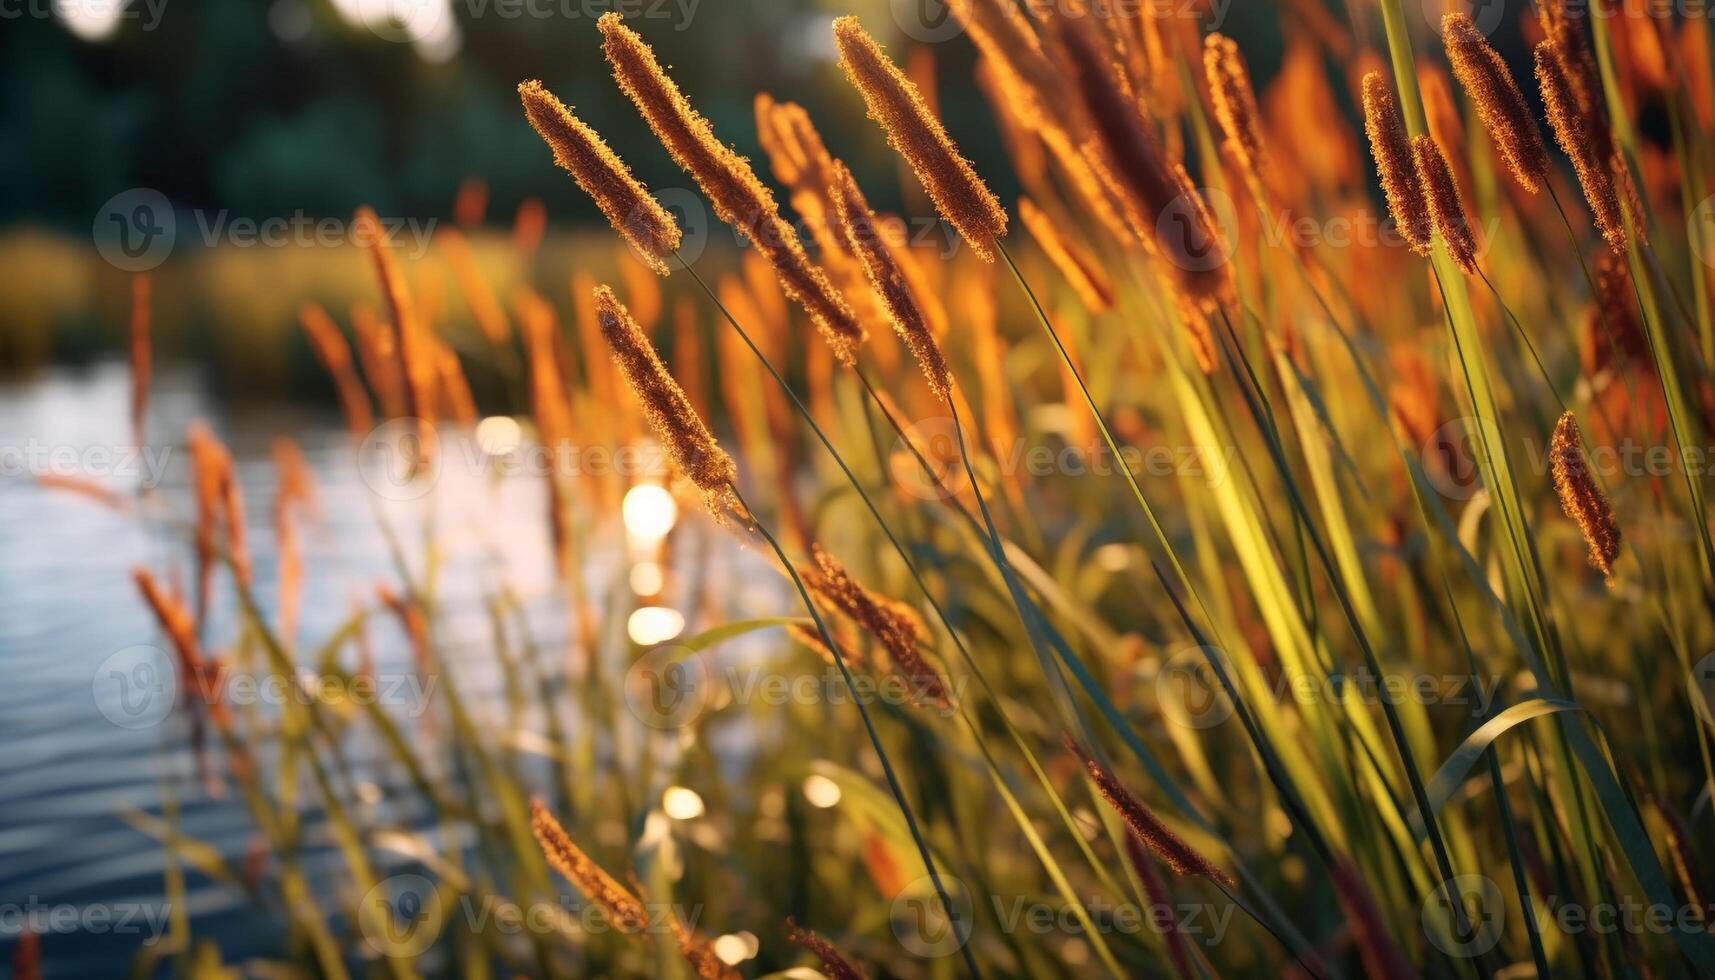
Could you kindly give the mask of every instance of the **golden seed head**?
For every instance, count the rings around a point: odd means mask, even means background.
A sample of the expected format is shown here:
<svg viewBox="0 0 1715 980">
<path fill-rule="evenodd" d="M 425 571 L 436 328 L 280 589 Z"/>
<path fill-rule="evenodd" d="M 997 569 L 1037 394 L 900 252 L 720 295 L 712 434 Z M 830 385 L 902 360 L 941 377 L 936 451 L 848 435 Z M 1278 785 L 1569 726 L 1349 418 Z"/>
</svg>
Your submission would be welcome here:
<svg viewBox="0 0 1715 980">
<path fill-rule="evenodd" d="M 906 273 L 881 237 L 866 199 L 847 168 L 836 161 L 828 191 L 837 225 L 852 252 L 858 259 L 872 288 L 880 298 L 889 319 L 920 365 L 934 394 L 944 403 L 950 399 L 951 374 L 940 347 L 929 328 Z"/>
<path fill-rule="evenodd" d="M 1366 130 L 1389 209 L 1402 236 L 1413 251 L 1421 255 L 1429 255 L 1433 224 L 1421 177 L 1414 162 L 1411 146 L 1390 85 L 1380 73 L 1372 71 L 1363 77 L 1362 96 Z"/>
<path fill-rule="evenodd" d="M 667 262 L 679 246 L 682 232 L 671 214 L 655 200 L 596 131 L 583 122 L 537 80 L 527 80 L 517 87 L 530 123 L 552 149 L 556 163 L 571 174 L 579 187 L 591 196 L 613 226 L 654 272 L 665 275 L 671 271 Z"/>
<path fill-rule="evenodd" d="M 967 159 L 961 156 L 943 128 L 925 104 L 915 85 L 893 64 L 853 16 L 835 19 L 834 33 L 843 72 L 864 97 L 870 117 L 883 126 L 891 146 L 906 159 L 946 220 L 953 224 L 981 259 L 992 261 L 997 244 L 1007 231 L 1007 214 Z"/>
<path fill-rule="evenodd" d="M 607 913 L 622 930 L 637 932 L 651 924 L 649 914 L 641 901 L 604 870 L 579 847 L 540 800 L 533 799 L 531 805 L 531 829 L 548 863 Z"/>
<path fill-rule="evenodd" d="M 1589 470 L 1585 458 L 1581 433 L 1573 413 L 1567 410 L 1559 419 L 1552 434 L 1549 453 L 1552 479 L 1564 512 L 1578 527 L 1588 546 L 1590 563 L 1603 573 L 1609 584 L 1613 584 L 1613 564 L 1620 554 L 1621 534 L 1612 506 Z"/>
<path fill-rule="evenodd" d="M 1610 250 L 1618 254 L 1626 251 L 1627 235 L 1620 200 L 1610 167 L 1615 153 L 1602 151 L 1605 124 L 1586 109 L 1566 66 L 1567 60 L 1552 41 L 1544 40 L 1535 48 L 1535 72 L 1551 128 L 1560 146 L 1570 159 L 1597 227 Z"/>
<path fill-rule="evenodd" d="M 696 180 L 721 220 L 747 236 L 768 260 L 784 291 L 809 313 L 830 344 L 850 363 L 853 349 L 866 339 L 866 332 L 822 270 L 809 260 L 794 230 L 780 214 L 771 192 L 762 184 L 746 160 L 717 139 L 709 123 L 694 108 L 660 66 L 651 48 L 636 32 L 625 26 L 617 13 L 609 12 L 598 19 L 605 53 L 617 81 L 677 163 Z"/>
<path fill-rule="evenodd" d="M 412 468 L 427 466 L 435 443 L 433 428 L 439 375 L 428 331 L 418 313 L 409 290 L 388 243 L 388 236 L 375 212 L 367 205 L 359 208 L 355 217 L 355 233 L 359 242 L 370 251 L 381 287 L 392 315 L 394 339 L 405 415 L 415 419 L 419 431 Z"/>
<path fill-rule="evenodd" d="M 1476 106 L 1479 117 L 1507 167 L 1519 184 L 1530 193 L 1536 193 L 1547 180 L 1548 164 L 1545 147 L 1520 90 L 1505 63 L 1465 12 L 1451 12 L 1442 19 L 1443 40 L 1454 74 Z"/>
<path fill-rule="evenodd" d="M 1103 798 L 1126 823 L 1137 839 L 1180 876 L 1202 875 L 1230 885 L 1235 882 L 1230 874 L 1215 865 L 1169 828 L 1143 803 L 1121 784 L 1116 776 L 1093 758 L 1068 734 L 1062 733 L 1062 743 L 1077 758 Z"/>
<path fill-rule="evenodd" d="M 1477 272 L 1477 248 L 1463 200 L 1443 152 L 1430 135 L 1417 136 L 1412 142 L 1413 158 L 1422 181 L 1434 225 L 1456 266 L 1468 276 Z"/>
<path fill-rule="evenodd" d="M 1027 197 L 1020 197 L 1017 207 L 1020 219 L 1035 240 L 1092 314 L 1101 314 L 1111 309 L 1114 303 L 1113 288 L 1110 279 L 1098 260 L 1068 233 L 1063 233 L 1053 220 Z"/>
<path fill-rule="evenodd" d="M 1232 295 L 1233 275 L 1224 239 L 1182 166 L 1171 162 L 1127 86 L 1104 42 L 1086 16 L 1051 20 L 1057 42 L 1089 118 L 1094 138 L 1087 145 L 1092 167 L 1104 185 L 1124 206 L 1127 222 L 1143 245 L 1167 261 L 1181 299 L 1202 307 L 1214 306 Z"/>
<path fill-rule="evenodd" d="M 790 916 L 785 922 L 789 940 L 814 954 L 822 962 L 822 972 L 832 980 L 867 980 L 867 973 L 847 957 L 836 947 L 812 931 L 800 929 Z"/>
<path fill-rule="evenodd" d="M 799 574 L 807 589 L 871 635 L 888 654 L 894 673 L 910 684 L 913 692 L 924 696 L 944 708 L 950 704 L 942 678 L 923 656 L 918 647 L 924 632 L 921 621 L 902 604 L 875 594 L 856 582 L 841 563 L 818 545 L 812 545 L 813 565 L 799 567 Z"/>
<path fill-rule="evenodd" d="M 1214 112 L 1223 132 L 1237 150 L 1238 162 L 1248 171 L 1247 178 L 1254 181 L 1259 188 L 1264 186 L 1268 163 L 1261 133 L 1261 115 L 1247 68 L 1238 46 L 1231 38 L 1217 32 L 1206 36 L 1204 47 L 1204 67 Z"/>
<path fill-rule="evenodd" d="M 311 302 L 303 305 L 299 312 L 300 322 L 318 358 L 334 380 L 349 433 L 355 439 L 360 440 L 366 437 L 373 427 L 373 415 L 368 394 L 355 371 L 349 346 L 330 316 L 321 306 Z"/>
<path fill-rule="evenodd" d="M 676 465 L 704 494 L 712 512 L 718 515 L 730 500 L 738 471 L 732 459 L 718 444 L 681 389 L 668 372 L 642 330 L 609 288 L 601 285 L 595 291 L 597 314 L 601 332 L 612 351 L 614 360 L 641 405 L 646 419 L 666 448 Z"/>
</svg>

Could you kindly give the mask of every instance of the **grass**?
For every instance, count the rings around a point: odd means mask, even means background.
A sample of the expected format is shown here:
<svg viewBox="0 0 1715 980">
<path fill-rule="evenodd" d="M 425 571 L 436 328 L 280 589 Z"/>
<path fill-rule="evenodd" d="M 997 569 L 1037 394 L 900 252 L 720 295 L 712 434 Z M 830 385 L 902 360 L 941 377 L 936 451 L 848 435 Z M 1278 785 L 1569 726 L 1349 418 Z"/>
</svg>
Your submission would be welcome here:
<svg viewBox="0 0 1715 980">
<path fill-rule="evenodd" d="M 1339 101 L 1336 42 L 1313 40 L 1318 91 L 1263 92 L 1264 173 L 1228 169 L 1218 148 L 1248 112 L 1210 113 L 1196 91 L 1202 53 L 1169 22 L 1148 22 L 1170 64 L 1129 77 L 1154 112 L 1059 136 L 1089 120 L 1032 112 L 1029 73 L 995 109 L 1032 140 L 1102 149 L 1126 127 L 1237 206 L 1219 230 L 1228 250 L 1197 280 L 1171 267 L 1161 229 L 1110 227 L 1094 209 L 1162 202 L 1128 170 L 1101 186 L 1063 160 L 1016 168 L 1028 192 L 1112 284 L 1112 307 L 1092 312 L 1051 255 L 995 239 L 1000 264 L 893 248 L 912 311 L 931 327 L 956 379 L 949 401 L 927 388 L 828 214 L 821 149 L 771 147 L 773 173 L 821 246 L 823 306 L 868 312 L 869 343 L 841 365 L 768 270 L 790 251 L 773 247 L 735 267 L 666 254 L 667 280 L 602 259 L 702 416 L 736 437 L 738 521 L 686 517 L 666 536 L 640 535 L 618 503 L 657 475 L 550 472 L 552 584 L 523 591 L 541 569 L 484 568 L 485 602 L 506 711 L 472 710 L 468 665 L 443 655 L 447 608 L 433 484 L 419 506 L 375 506 L 395 564 L 389 590 L 315 642 L 279 635 L 277 614 L 248 581 L 235 501 L 144 499 L 137 513 L 170 536 L 205 527 L 240 602 L 237 633 L 200 639 L 223 666 L 306 686 L 277 727 L 240 710 L 205 750 L 258 827 L 268 861 L 248 877 L 176 828 L 182 784 L 132 824 L 161 841 L 175 911 L 192 872 L 240 888 L 284 929 L 280 958 L 316 975 L 764 975 L 823 961 L 786 940 L 790 917 L 875 975 L 1353 976 L 1411 969 L 1431 977 L 1715 975 L 1708 895 L 1714 714 L 1696 664 L 1715 641 L 1711 552 L 1701 468 L 1644 466 L 1604 451 L 1651 446 L 1658 460 L 1705 441 L 1710 297 L 1683 189 L 1708 185 L 1712 124 L 1695 110 L 1696 71 L 1652 72 L 1631 16 L 1600 22 L 1589 38 L 1606 114 L 1645 192 L 1627 253 L 1646 355 L 1586 371 L 1575 317 L 1591 307 L 1593 235 L 1562 160 L 1537 199 L 1513 185 L 1472 112 L 1451 163 L 1486 234 L 1475 288 L 1439 240 L 1425 258 L 1388 239 L 1345 243 L 1315 234 L 1345 215 L 1381 217 L 1359 126 L 1304 116 L 1300 106 Z M 559 256 L 520 254 L 501 270 L 453 276 L 438 255 L 406 264 L 410 344 L 355 349 L 385 415 L 383 365 L 442 343 L 482 379 L 479 401 L 545 443 L 636 447 L 675 436 L 638 412 Z M 1547 468 L 1549 432 L 1563 409 L 1578 417 L 1625 543 L 1609 583 L 1587 563 L 1578 525 L 1561 512 Z M 551 872 L 529 829 L 532 798 L 659 918 L 630 934 L 579 912 L 594 901 Z M 364 676 L 363 639 L 380 618 L 397 622 L 421 672 L 439 680 L 423 724 L 335 695 Z M 1389 66 L 1408 134 L 1431 132 L 1415 73 L 1440 47 L 1397 0 L 1339 42 Z M 899 620 L 858 622 L 837 613 L 793 567 L 824 546 Z M 953 693 L 950 702 L 848 695 L 904 677 L 874 634 L 905 628 Z M 779 572 L 767 615 L 744 611 L 737 582 L 709 580 L 708 540 L 730 535 Z M 137 968 L 199 974 L 221 954 L 192 916 L 179 915 Z M 973 31 L 985 58 L 1066 77 L 1073 27 L 1049 18 L 1022 54 Z M 717 669 L 737 659 L 788 682 L 834 666 L 836 685 L 780 703 L 749 699 Z M 914 160 L 946 153 L 921 105 L 886 88 L 911 83 L 869 66 L 888 128 L 920 126 Z M 365 804 L 348 752 L 366 738 L 385 752 L 384 809 Z M 485 283 L 502 301 L 512 332 L 479 334 L 461 312 Z M 698 625 L 662 639 L 625 628 L 631 612 L 667 604 Z M 1391 350 L 1419 351 L 1441 367 L 1426 390 L 1396 368 Z M 1632 120 L 1647 110 L 1670 114 L 1671 143 L 1651 147 Z M 465 437 L 441 374 L 443 453 Z M 332 884 L 316 891 L 303 858 L 332 845 Z M 565 636 L 536 637 L 526 608 L 557 610 Z M 1271 241 L 1270 223 L 1311 219 L 1311 240 Z M 541 911 L 518 931 L 470 907 Z M 958 200 L 964 174 L 928 173 L 937 200 Z M 661 724 L 662 695 L 690 696 L 701 709 Z M 1609 930 L 1577 916 L 1652 909 Z M 730 213 L 761 183 L 722 183 Z M 1063 733 L 1112 779 L 1089 779 Z M 833 147 L 853 152 L 873 135 L 855 125 Z M 1104 43 L 1148 47 L 1103 19 Z M 1319 161 L 1309 134 L 1343 124 Z M 724 757 L 735 737 L 750 746 L 744 767 Z M 747 165 L 711 151 L 696 168 Z M 1615 324 L 1590 323 L 1612 350 Z"/>
</svg>

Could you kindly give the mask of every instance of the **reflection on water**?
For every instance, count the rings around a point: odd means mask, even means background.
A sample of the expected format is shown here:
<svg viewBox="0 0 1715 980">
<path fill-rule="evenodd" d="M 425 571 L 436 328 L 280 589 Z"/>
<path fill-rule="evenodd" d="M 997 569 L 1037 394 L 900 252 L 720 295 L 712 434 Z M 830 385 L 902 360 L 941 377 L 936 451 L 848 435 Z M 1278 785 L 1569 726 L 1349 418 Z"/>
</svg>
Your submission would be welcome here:
<svg viewBox="0 0 1715 980">
<path fill-rule="evenodd" d="M 126 811 L 162 812 L 164 786 L 182 803 L 182 831 L 213 846 L 242 875 L 255 831 L 236 794 L 212 800 L 197 779 L 186 712 L 166 710 L 174 687 L 166 643 L 138 598 L 129 569 L 142 563 L 161 573 L 187 574 L 183 530 L 191 503 L 185 455 L 173 447 L 138 455 L 127 449 L 129 382 L 121 364 L 0 385 L 0 583 L 0 739 L 0 904 L 38 916 L 57 906 L 131 909 L 129 927 L 86 923 L 82 930 L 55 928 L 41 942 L 49 972 L 113 974 L 125 968 L 161 913 L 163 848 L 120 817 Z M 216 409 L 190 373 L 158 371 L 148 438 L 164 447 L 179 446 L 188 421 L 206 417 L 232 449 L 243 486 L 259 601 L 272 609 L 277 577 L 269 512 L 277 478 L 269 444 L 282 433 L 297 439 L 316 474 L 316 512 L 300 533 L 306 571 L 297 642 L 304 659 L 384 583 L 398 584 L 377 516 L 392 524 L 409 565 L 423 567 L 423 528 L 432 523 L 440 569 L 435 643 L 485 727 L 541 732 L 541 718 L 507 714 L 487 609 L 501 583 L 518 594 L 543 674 L 559 679 L 567 629 L 553 585 L 542 479 L 470 466 L 468 453 L 441 466 L 435 494 L 416 501 L 371 494 L 336 418 L 298 412 Z M 227 960 L 281 953 L 278 901 L 246 902 L 242 890 L 192 874 L 189 901 L 198 936 L 216 936 Z M 377 677 L 392 682 L 391 709 L 409 732 L 433 692 L 417 677 L 406 640 L 391 616 L 375 616 L 368 629 Z M 384 766 L 383 748 L 361 733 L 346 746 L 362 798 L 378 819 L 433 831 L 392 801 L 403 777 Z M 139 483 L 160 478 L 136 514 L 121 514 L 70 492 L 44 490 L 16 473 L 24 466 L 79 469 L 130 495 Z M 320 814 L 306 811 L 307 868 L 323 894 L 339 862 Z M 204 637 L 211 650 L 224 651 L 236 632 L 225 576 L 217 576 L 217 595 Z M 614 564 L 591 560 L 585 570 L 592 596 L 604 595 Z M 0 920 L 0 953 L 9 948 L 18 922 Z M 640 573 L 653 592 L 661 589 L 660 567 Z M 650 605 L 672 604 L 671 584 Z M 621 566 L 616 584 L 627 589 L 633 576 Z M 257 710 L 268 720 L 279 713 L 264 702 Z M 623 544 L 610 541 L 605 553 L 622 554 Z M 716 564 L 736 557 L 716 548 Z"/>
</svg>

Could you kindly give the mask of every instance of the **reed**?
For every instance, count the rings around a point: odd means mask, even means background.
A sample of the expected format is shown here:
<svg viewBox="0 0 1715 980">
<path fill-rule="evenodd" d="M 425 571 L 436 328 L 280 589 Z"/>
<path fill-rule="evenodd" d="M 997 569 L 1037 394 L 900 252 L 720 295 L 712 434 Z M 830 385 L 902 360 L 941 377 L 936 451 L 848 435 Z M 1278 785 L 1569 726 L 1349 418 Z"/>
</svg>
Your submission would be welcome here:
<svg viewBox="0 0 1715 980">
<path fill-rule="evenodd" d="M 906 160 L 944 218 L 955 227 L 980 258 L 992 262 L 996 245 L 1007 233 L 1007 214 L 967 159 L 960 154 L 909 78 L 894 65 L 854 16 L 835 19 L 833 31 L 843 73 L 864 98 L 870 118 L 882 125 L 890 144 Z"/>
<path fill-rule="evenodd" d="M 1366 130 L 1389 210 L 1397 228 L 1411 249 L 1421 255 L 1428 256 L 1432 239 L 1433 221 L 1423 183 L 1390 86 L 1380 72 L 1370 72 L 1363 77 L 1362 94 Z"/>
<path fill-rule="evenodd" d="M 1455 265 L 1467 275 L 1475 275 L 1477 271 L 1477 245 L 1463 198 L 1454 179 L 1446 158 L 1438 144 L 1429 135 L 1421 135 L 1412 140 L 1411 147 L 1416 171 L 1420 175 L 1429 212 L 1435 229 Z"/>
<path fill-rule="evenodd" d="M 1535 194 L 1547 180 L 1548 166 L 1546 151 L 1524 98 L 1501 56 L 1493 49 L 1467 12 L 1452 12 L 1444 16 L 1441 25 L 1443 41 L 1455 75 L 1475 105 L 1478 115 L 1507 168 L 1522 189 Z"/>
<path fill-rule="evenodd" d="M 1620 553 L 1621 531 L 1610 502 L 1590 471 L 1586 461 L 1582 435 L 1575 417 L 1570 410 L 1560 416 L 1554 428 L 1550 444 L 1550 464 L 1553 483 L 1564 513 L 1576 524 L 1588 547 L 1590 564 L 1602 572 L 1610 587 L 1614 584 L 1613 566 Z"/>
<path fill-rule="evenodd" d="M 832 944 L 819 936 L 814 931 L 800 929 L 790 916 L 786 921 L 786 934 L 791 941 L 814 954 L 822 965 L 822 972 L 832 980 L 868 980 L 868 974 Z"/>
</svg>

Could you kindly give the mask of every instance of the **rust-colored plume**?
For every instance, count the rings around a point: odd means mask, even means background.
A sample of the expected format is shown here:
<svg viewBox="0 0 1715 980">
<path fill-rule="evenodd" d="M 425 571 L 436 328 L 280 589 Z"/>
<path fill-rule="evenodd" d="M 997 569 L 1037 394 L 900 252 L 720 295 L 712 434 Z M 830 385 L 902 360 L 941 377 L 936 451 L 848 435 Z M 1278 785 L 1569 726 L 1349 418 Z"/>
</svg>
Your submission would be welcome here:
<svg viewBox="0 0 1715 980">
<path fill-rule="evenodd" d="M 1390 85 L 1379 72 L 1370 72 L 1363 77 L 1362 94 L 1366 130 L 1389 209 L 1400 233 L 1413 251 L 1421 255 L 1429 255 L 1433 228 L 1433 222 L 1421 177 L 1413 158 L 1412 149 Z"/>
<path fill-rule="evenodd" d="M 655 200 L 593 128 L 584 123 L 537 80 L 527 80 L 517 87 L 530 123 L 553 150 L 555 162 L 573 176 L 579 187 L 592 197 L 609 221 L 651 269 L 664 276 L 671 271 L 667 261 L 679 247 L 682 232 L 671 214 Z"/>
<path fill-rule="evenodd" d="M 822 962 L 822 972 L 832 980 L 868 980 L 866 972 L 846 956 L 836 947 L 812 931 L 801 929 L 790 916 L 786 921 L 787 936 L 794 943 L 813 953 Z"/>
<path fill-rule="evenodd" d="M 1553 42 L 1544 40 L 1535 48 L 1535 71 L 1551 128 L 1560 146 L 1570 159 L 1597 227 L 1610 250 L 1617 254 L 1625 252 L 1628 239 L 1611 165 L 1615 154 L 1602 152 L 1606 124 L 1587 109 Z"/>
<path fill-rule="evenodd" d="M 944 709 L 950 704 L 942 678 L 923 656 L 918 647 L 923 634 L 922 624 L 909 607 L 871 592 L 856 581 L 839 561 L 818 545 L 812 545 L 813 565 L 798 568 L 800 577 L 811 592 L 872 636 L 887 653 L 895 673 L 908 683 L 913 694 L 925 696 Z"/>
<path fill-rule="evenodd" d="M 300 308 L 299 319 L 318 357 L 334 380 L 349 433 L 354 439 L 361 440 L 370 432 L 374 424 L 369 397 L 353 366 L 350 350 L 342 334 L 324 309 L 315 303 L 307 303 Z"/>
<path fill-rule="evenodd" d="M 151 373 L 150 313 L 151 309 L 152 280 L 147 273 L 136 273 L 131 280 L 131 307 L 128 327 L 131 388 L 131 422 L 134 447 L 145 446 L 146 419 Z"/>
<path fill-rule="evenodd" d="M 602 285 L 595 290 L 599 327 L 613 354 L 614 361 L 641 404 L 646 419 L 665 446 L 678 468 L 703 492 L 711 510 L 718 515 L 731 501 L 737 470 L 732 458 L 720 447 L 633 318 L 608 287 Z"/>
<path fill-rule="evenodd" d="M 931 332 L 905 272 L 880 236 L 871 210 L 855 180 L 844 165 L 835 162 L 829 194 L 838 226 L 851 250 L 858 258 L 871 286 L 880 298 L 889 319 L 920 365 L 934 394 L 945 403 L 950 397 L 951 374 L 940 347 Z"/>
<path fill-rule="evenodd" d="M 610 916 L 618 927 L 627 932 L 639 932 L 648 927 L 650 920 L 647 910 L 641 901 L 604 870 L 579 847 L 540 800 L 533 799 L 531 805 L 531 829 L 548 863 Z"/>
<path fill-rule="evenodd" d="M 1144 804 L 1119 782 L 1117 777 L 1089 755 L 1070 735 L 1062 733 L 1063 744 L 1077 758 L 1103 798 L 1127 824 L 1136 838 L 1176 873 L 1183 876 L 1198 875 L 1209 877 L 1230 886 L 1235 882 L 1232 876 L 1211 862 L 1171 830 Z"/>
<path fill-rule="evenodd" d="M 1266 179 L 1269 165 L 1263 141 L 1261 115 L 1248 71 L 1241 51 L 1232 39 L 1216 31 L 1205 37 L 1204 52 L 1204 67 L 1214 113 L 1223 133 L 1231 144 L 1259 206 L 1268 206 Z"/>
<path fill-rule="evenodd" d="M 1556 424 L 1550 443 L 1550 463 L 1552 479 L 1564 512 L 1579 528 L 1588 546 L 1590 563 L 1602 572 L 1611 586 L 1614 582 L 1612 568 L 1619 555 L 1621 533 L 1611 505 L 1590 471 L 1585 459 L 1581 432 L 1572 412 L 1566 411 Z"/>
<path fill-rule="evenodd" d="M 955 146 L 940 123 L 928 109 L 914 84 L 891 62 L 854 16 L 836 18 L 833 29 L 843 71 L 865 100 L 870 117 L 884 127 L 890 145 L 905 158 L 945 219 L 954 225 L 980 258 L 991 262 L 1000 239 L 1006 235 L 1007 215 L 998 200 Z"/>
<path fill-rule="evenodd" d="M 676 162 L 697 181 L 721 219 L 748 237 L 767 258 L 784 291 L 810 314 L 818 327 L 845 363 L 855 363 L 855 348 L 865 340 L 865 331 L 822 270 L 809 260 L 793 228 L 782 218 L 771 192 L 759 180 L 747 161 L 717 139 L 706 119 L 699 114 L 661 68 L 648 44 L 611 11 L 598 20 L 604 51 L 620 87 L 634 103 Z"/>
<path fill-rule="evenodd" d="M 1442 150 L 1428 134 L 1417 136 L 1412 142 L 1413 157 L 1420 175 L 1433 222 L 1456 266 L 1468 276 L 1477 272 L 1477 247 L 1463 199 Z"/>
<path fill-rule="evenodd" d="M 1488 42 L 1467 12 L 1451 12 L 1444 16 L 1441 24 L 1444 43 L 1454 74 L 1475 105 L 1479 116 L 1508 170 L 1525 190 L 1535 194 L 1548 178 L 1548 163 L 1545 147 L 1524 99 L 1505 62 Z"/>
<path fill-rule="evenodd" d="M 1167 260 L 1183 301 L 1208 308 L 1229 298 L 1233 288 L 1232 266 L 1227 260 L 1227 246 L 1206 205 L 1182 167 L 1170 161 L 1116 66 L 1107 47 L 1085 11 L 1081 16 L 1055 18 L 1051 23 L 1097 137 L 1090 149 L 1100 163 L 1094 169 L 1125 206 L 1128 223 L 1145 246 Z"/>
<path fill-rule="evenodd" d="M 418 432 L 415 466 L 427 466 L 434 442 L 433 421 L 435 413 L 439 374 L 431 338 L 418 316 L 409 291 L 388 243 L 388 236 L 375 212 L 366 205 L 358 210 L 355 221 L 358 240 L 370 252 L 391 313 L 406 416 L 417 420 Z"/>
<path fill-rule="evenodd" d="M 1020 197 L 1017 207 L 1020 219 L 1046 255 L 1077 294 L 1088 311 L 1094 314 L 1101 314 L 1111 309 L 1114 303 L 1114 293 L 1110 279 L 1098 260 L 1028 197 Z"/>
</svg>

